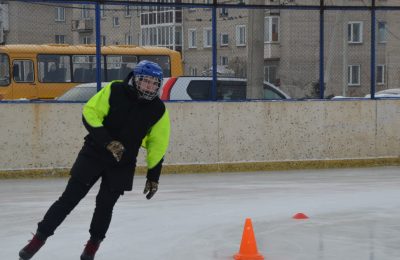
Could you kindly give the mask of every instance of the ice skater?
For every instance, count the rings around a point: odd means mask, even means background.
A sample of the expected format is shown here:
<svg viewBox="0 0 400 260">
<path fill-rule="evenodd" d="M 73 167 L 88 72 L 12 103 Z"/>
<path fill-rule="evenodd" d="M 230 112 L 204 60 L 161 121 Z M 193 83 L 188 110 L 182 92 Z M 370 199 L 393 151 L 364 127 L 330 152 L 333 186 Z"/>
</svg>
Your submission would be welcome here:
<svg viewBox="0 0 400 260">
<path fill-rule="evenodd" d="M 158 94 L 162 83 L 163 75 L 161 67 L 153 62 L 143 60 L 136 65 L 133 71 L 129 73 L 124 81 L 114 81 L 106 86 L 88 101 L 83 108 L 83 123 L 88 131 L 84 144 L 70 172 L 71 176 L 62 195 L 48 210 L 38 225 L 37 231 L 27 245 L 20 250 L 19 255 L 21 260 L 31 259 L 45 243 L 47 238 L 52 235 L 65 218 L 86 195 L 94 184 L 101 178 L 101 183 L 96 199 L 96 204 L 89 229 L 90 237 L 81 255 L 80 260 L 92 260 L 101 243 L 105 237 L 111 221 L 113 208 L 119 197 L 126 191 L 132 190 L 133 179 L 137 155 L 141 145 L 147 150 L 147 178 L 144 190 L 147 199 L 151 199 L 157 191 L 164 156 L 169 142 L 170 124 L 168 112 L 163 102 L 159 99 Z"/>
</svg>

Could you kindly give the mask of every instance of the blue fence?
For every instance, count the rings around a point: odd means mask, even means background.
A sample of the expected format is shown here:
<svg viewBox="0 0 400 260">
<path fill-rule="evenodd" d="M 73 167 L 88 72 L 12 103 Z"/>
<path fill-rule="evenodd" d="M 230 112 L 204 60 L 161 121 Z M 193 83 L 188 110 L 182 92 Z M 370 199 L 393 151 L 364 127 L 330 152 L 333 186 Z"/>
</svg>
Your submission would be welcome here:
<svg viewBox="0 0 400 260">
<path fill-rule="evenodd" d="M 101 54 L 101 46 L 159 46 L 174 50 L 181 55 L 183 71 L 177 75 L 169 74 L 163 85 L 170 85 L 163 97 L 168 100 L 214 100 L 287 99 L 384 98 L 400 96 L 400 27 L 400 2 L 388 0 L 350 1 L 304 0 L 230 1 L 185 0 L 176 1 L 11 1 L 0 5 L 0 39 L 5 46 L 16 44 L 39 44 L 95 45 L 96 55 L 82 54 L 70 55 L 70 63 L 48 59 L 46 63 L 34 60 L 29 64 L 29 57 L 5 57 L 0 60 L 9 63 L 1 65 L 0 72 L 0 94 L 12 92 L 16 98 L 39 99 L 48 98 L 39 89 L 43 82 L 43 75 L 50 72 L 50 63 L 55 63 L 58 70 L 64 69 L 65 83 L 75 89 L 74 73 L 90 62 L 88 68 L 96 73 L 97 90 L 101 88 L 101 82 L 112 77 L 107 75 L 107 67 L 116 70 L 122 68 L 126 59 L 122 54 Z M 24 97 L 17 90 L 38 87 L 37 94 Z M 36 73 L 33 81 L 28 81 L 29 69 Z M 86 77 L 80 83 L 93 83 L 93 77 Z M 145 57 L 136 56 L 134 62 Z M 63 96 L 59 90 L 54 96 Z M 58 86 L 54 84 L 55 94 Z"/>
</svg>

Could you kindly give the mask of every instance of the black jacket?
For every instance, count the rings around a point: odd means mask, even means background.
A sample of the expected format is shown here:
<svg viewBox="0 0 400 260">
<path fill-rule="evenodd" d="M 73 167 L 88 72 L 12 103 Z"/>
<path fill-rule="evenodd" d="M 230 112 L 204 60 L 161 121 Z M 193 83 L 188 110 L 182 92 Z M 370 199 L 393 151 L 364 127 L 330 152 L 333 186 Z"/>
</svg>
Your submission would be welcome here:
<svg viewBox="0 0 400 260">
<path fill-rule="evenodd" d="M 112 190 L 131 190 L 138 152 L 141 145 L 147 149 L 148 179 L 158 182 L 162 166 L 163 159 L 168 145 L 170 128 L 168 112 L 164 104 L 158 97 L 151 101 L 139 99 L 135 88 L 128 85 L 129 76 L 125 81 L 115 81 L 106 86 L 86 103 L 83 110 L 83 122 L 89 133 L 85 138 L 85 143 L 71 171 L 72 176 L 77 178 L 85 183 L 89 183 L 96 176 L 101 175 L 107 180 Z M 107 144 L 113 140 L 119 141 L 124 145 L 125 151 L 120 162 L 116 161 L 110 152 L 106 148 Z"/>
</svg>

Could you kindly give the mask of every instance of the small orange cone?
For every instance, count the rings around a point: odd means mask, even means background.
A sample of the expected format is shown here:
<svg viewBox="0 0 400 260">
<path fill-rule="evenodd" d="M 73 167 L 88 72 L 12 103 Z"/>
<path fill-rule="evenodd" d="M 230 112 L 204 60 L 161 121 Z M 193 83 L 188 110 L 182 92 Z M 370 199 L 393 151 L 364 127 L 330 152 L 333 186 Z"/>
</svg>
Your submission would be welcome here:
<svg viewBox="0 0 400 260">
<path fill-rule="evenodd" d="M 303 213 L 298 213 L 294 215 L 293 218 L 294 219 L 308 219 L 309 217 Z"/>
<path fill-rule="evenodd" d="M 258 252 L 254 233 L 252 225 L 252 222 L 250 218 L 247 218 L 245 222 L 240 249 L 238 253 L 234 255 L 234 259 L 237 260 L 262 260 L 265 258 Z"/>
</svg>

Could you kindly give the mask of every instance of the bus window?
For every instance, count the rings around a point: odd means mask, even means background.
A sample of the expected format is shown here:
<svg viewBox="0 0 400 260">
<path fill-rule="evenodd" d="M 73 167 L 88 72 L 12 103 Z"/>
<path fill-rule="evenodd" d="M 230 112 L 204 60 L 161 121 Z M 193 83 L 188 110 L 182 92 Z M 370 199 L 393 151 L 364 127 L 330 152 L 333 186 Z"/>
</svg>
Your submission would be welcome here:
<svg viewBox="0 0 400 260">
<path fill-rule="evenodd" d="M 137 58 L 136 56 L 128 55 L 108 55 L 107 57 L 106 55 L 107 67 L 107 81 L 118 80 L 123 80 L 133 69 L 137 63 Z"/>
<path fill-rule="evenodd" d="M 163 76 L 166 77 L 171 77 L 171 69 L 170 71 L 171 66 L 169 56 L 165 55 L 143 55 L 138 57 L 140 61 L 144 60 L 148 60 L 156 63 L 160 65 L 163 70 Z"/>
<path fill-rule="evenodd" d="M 10 84 L 10 76 L 9 65 L 9 61 L 8 56 L 4 54 L 0 54 L 0 86 L 6 86 Z"/>
<path fill-rule="evenodd" d="M 14 60 L 13 63 L 13 77 L 15 82 L 33 82 L 34 78 L 33 73 L 34 75 L 33 66 L 33 62 L 30 60 Z"/>
<path fill-rule="evenodd" d="M 74 82 L 96 82 L 96 56 L 94 55 L 73 55 L 73 76 Z M 101 59 L 101 63 L 102 71 L 101 76 L 103 82 L 104 79 L 104 58 L 102 55 Z"/>
<path fill-rule="evenodd" d="M 70 61 L 70 56 L 66 55 L 38 55 L 38 77 L 40 82 L 56 82 L 58 83 L 71 82 Z"/>
</svg>

